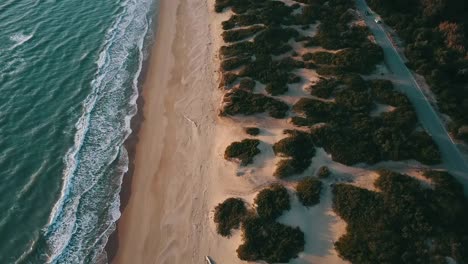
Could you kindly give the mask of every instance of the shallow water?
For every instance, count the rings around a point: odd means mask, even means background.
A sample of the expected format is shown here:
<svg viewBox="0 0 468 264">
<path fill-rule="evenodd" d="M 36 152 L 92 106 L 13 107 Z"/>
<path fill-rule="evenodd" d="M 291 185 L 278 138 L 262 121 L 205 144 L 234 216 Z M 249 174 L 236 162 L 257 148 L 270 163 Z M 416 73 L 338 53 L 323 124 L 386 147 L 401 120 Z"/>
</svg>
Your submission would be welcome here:
<svg viewBox="0 0 468 264">
<path fill-rule="evenodd" d="M 130 119 L 136 113 L 137 80 L 144 57 L 145 44 L 150 37 L 152 18 L 156 6 L 152 0 L 7 0 L 0 2 L 0 112 L 0 254 L 0 263 L 93 263 L 100 254 L 109 234 L 113 231 L 116 219 L 120 216 L 118 195 L 123 174 L 127 169 L 127 156 L 123 143 L 130 132 Z"/>
</svg>

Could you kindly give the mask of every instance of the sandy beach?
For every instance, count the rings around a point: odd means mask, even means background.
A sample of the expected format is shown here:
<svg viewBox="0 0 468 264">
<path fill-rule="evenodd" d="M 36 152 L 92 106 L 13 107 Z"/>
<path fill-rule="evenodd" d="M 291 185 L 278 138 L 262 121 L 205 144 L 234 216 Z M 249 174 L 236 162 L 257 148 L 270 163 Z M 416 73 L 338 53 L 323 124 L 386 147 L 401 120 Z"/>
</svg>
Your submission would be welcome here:
<svg viewBox="0 0 468 264">
<path fill-rule="evenodd" d="M 118 224 L 118 249 L 112 263 L 202 263 L 205 255 L 211 255 L 215 259 L 222 256 L 222 263 L 239 263 L 234 250 L 222 250 L 223 247 L 233 248 L 230 244 L 233 240 L 220 241 L 209 218 L 213 203 L 214 189 L 222 171 L 223 163 L 218 162 L 220 152 L 216 151 L 217 139 L 224 133 L 216 126 L 217 118 L 217 105 L 220 99 L 221 93 L 216 87 L 216 74 L 213 65 L 214 52 L 212 42 L 208 2 L 194 0 L 161 0 L 158 32 L 143 91 L 144 104 L 143 113 L 143 122 L 139 131 L 134 163 L 135 169 L 133 174 L 129 201 Z"/>
</svg>

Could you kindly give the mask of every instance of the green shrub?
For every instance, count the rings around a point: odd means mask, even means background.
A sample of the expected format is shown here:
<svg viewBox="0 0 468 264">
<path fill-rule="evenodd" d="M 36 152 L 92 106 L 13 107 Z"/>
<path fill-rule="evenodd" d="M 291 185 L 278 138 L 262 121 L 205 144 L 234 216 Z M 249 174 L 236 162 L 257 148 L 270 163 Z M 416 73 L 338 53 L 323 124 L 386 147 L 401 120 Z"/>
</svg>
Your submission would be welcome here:
<svg viewBox="0 0 468 264">
<path fill-rule="evenodd" d="M 233 229 L 237 229 L 240 225 L 243 220 L 247 215 L 248 213 L 243 200 L 238 198 L 228 198 L 222 203 L 218 204 L 215 208 L 214 221 L 217 225 L 217 231 L 220 235 L 225 236 L 230 236 Z"/>
<path fill-rule="evenodd" d="M 459 249 L 468 247 L 466 223 L 468 219 L 468 211 L 467 200 L 463 193 L 463 187 L 451 176 L 445 172 L 426 171 L 425 175 L 432 180 L 434 189 L 424 187 L 419 180 L 399 173 L 384 170 L 379 172 L 379 177 L 374 184 L 380 191 L 374 192 L 350 185 L 342 184 L 335 185 L 333 189 L 333 208 L 340 217 L 347 222 L 347 233 L 335 243 L 335 247 L 342 258 L 354 263 L 444 263 L 434 261 L 442 256 L 449 256 L 464 263 L 467 259 Z"/>
<path fill-rule="evenodd" d="M 224 31 L 222 35 L 224 41 L 227 42 L 233 42 L 240 41 L 249 37 L 250 37 L 264 29 L 266 28 L 264 26 L 256 25 L 255 25 L 247 28 L 228 30 L 230 31 Z"/>
<path fill-rule="evenodd" d="M 280 216 L 283 212 L 290 209 L 290 200 L 289 195 L 287 189 L 283 186 L 279 184 L 275 184 L 263 190 L 258 193 L 254 200 L 256 207 L 257 213 L 260 218 L 268 220 L 274 220 Z"/>
<path fill-rule="evenodd" d="M 295 133 L 277 142 L 273 145 L 273 149 L 276 156 L 284 156 L 298 158 L 312 158 L 315 154 L 315 150 L 314 143 L 311 136 L 309 134 L 301 132 L 295 132 Z"/>
<path fill-rule="evenodd" d="M 256 127 L 247 127 L 243 129 L 245 130 L 244 131 L 248 134 L 252 136 L 256 136 L 260 134 L 260 129 Z"/>
<path fill-rule="evenodd" d="M 410 103 L 406 96 L 399 92 L 395 91 L 392 82 L 387 80 L 373 80 L 369 82 L 371 87 L 372 97 L 379 103 L 386 104 L 397 107 L 402 106 L 409 106 Z"/>
<path fill-rule="evenodd" d="M 299 174 L 303 172 L 309 167 L 311 163 L 311 159 L 291 158 L 287 158 L 289 159 L 283 159 L 281 160 L 276 164 L 276 168 L 273 175 L 274 176 L 280 179 L 283 179 L 293 175 Z"/>
<path fill-rule="evenodd" d="M 302 98 L 294 104 L 293 109 L 296 113 L 303 115 L 307 117 L 316 119 L 319 122 L 326 121 L 330 120 L 333 116 L 336 109 L 335 105 L 332 103 L 328 103 L 313 99 L 307 98 Z"/>
<path fill-rule="evenodd" d="M 320 98 L 325 98 L 323 99 L 329 98 L 338 86 L 339 85 L 339 81 L 334 78 L 327 79 L 323 78 L 321 78 L 317 83 L 310 87 L 311 93 L 311 94 Z"/>
<path fill-rule="evenodd" d="M 233 57 L 235 58 L 230 58 L 222 61 L 221 64 L 221 69 L 224 71 L 229 71 L 237 68 L 241 66 L 246 64 L 246 63 L 250 62 L 251 58 L 249 57 Z"/>
<path fill-rule="evenodd" d="M 331 174 L 331 173 L 328 167 L 326 166 L 321 166 L 323 167 L 319 167 L 321 168 L 319 169 L 317 174 L 318 178 L 323 179 L 328 178 Z"/>
<path fill-rule="evenodd" d="M 233 89 L 230 93 L 225 94 L 223 110 L 222 108 L 221 113 L 223 115 L 238 115 L 236 114 L 251 115 L 266 112 L 272 117 L 277 118 L 284 118 L 286 114 L 290 107 L 285 103 L 276 99 L 266 96 L 262 94 L 255 94 L 244 90 L 238 89 Z"/>
<path fill-rule="evenodd" d="M 317 123 L 317 120 L 313 118 L 307 118 L 295 116 L 291 118 L 291 123 L 295 125 L 296 126 L 302 127 L 306 127 L 311 126 Z"/>
<path fill-rule="evenodd" d="M 320 195 L 322 187 L 322 184 L 320 180 L 314 178 L 308 177 L 309 178 L 305 178 L 298 183 L 296 187 L 296 193 L 300 202 L 305 206 L 308 207 L 313 206 L 319 203 L 320 201 Z"/>
<path fill-rule="evenodd" d="M 300 252 L 304 250 L 305 240 L 303 232 L 298 227 L 294 228 L 272 221 L 268 221 L 258 218 L 248 218 L 243 225 L 243 243 L 238 247 L 237 252 L 239 259 L 246 261 L 265 261 L 268 263 L 283 263 L 287 262 L 291 259 L 296 258 Z"/>
<path fill-rule="evenodd" d="M 256 85 L 256 82 L 253 80 L 249 78 L 244 78 L 246 79 L 242 79 L 239 84 L 239 88 L 244 90 L 252 92 L 254 89 Z"/>
<path fill-rule="evenodd" d="M 255 139 L 245 139 L 240 142 L 234 142 L 226 148 L 224 156 L 226 160 L 232 159 L 236 159 L 240 160 L 242 166 L 244 166 L 253 163 L 253 157 L 261 152 L 258 148 L 260 141 Z"/>
</svg>

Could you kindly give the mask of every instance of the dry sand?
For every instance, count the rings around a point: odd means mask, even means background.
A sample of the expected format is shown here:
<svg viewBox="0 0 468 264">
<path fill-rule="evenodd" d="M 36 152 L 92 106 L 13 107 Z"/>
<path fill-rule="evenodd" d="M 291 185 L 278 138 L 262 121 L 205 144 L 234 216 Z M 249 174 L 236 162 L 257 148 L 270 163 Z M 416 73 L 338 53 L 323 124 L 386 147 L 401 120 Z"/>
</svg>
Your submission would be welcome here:
<svg viewBox="0 0 468 264">
<path fill-rule="evenodd" d="M 220 151 L 229 135 L 229 127 L 217 126 L 217 107 L 222 94 L 217 88 L 214 67 L 210 15 L 207 1 L 197 0 L 161 0 L 157 37 L 143 91 L 144 104 L 143 113 L 144 119 L 139 132 L 130 197 L 118 225 L 118 248 L 112 263 L 204 263 L 204 256 L 209 255 L 221 263 L 240 263 L 236 256 L 235 249 L 240 237 L 229 240 L 220 238 L 215 232 L 214 226 L 209 218 L 211 209 L 221 199 L 217 186 L 227 178 Z"/>
</svg>

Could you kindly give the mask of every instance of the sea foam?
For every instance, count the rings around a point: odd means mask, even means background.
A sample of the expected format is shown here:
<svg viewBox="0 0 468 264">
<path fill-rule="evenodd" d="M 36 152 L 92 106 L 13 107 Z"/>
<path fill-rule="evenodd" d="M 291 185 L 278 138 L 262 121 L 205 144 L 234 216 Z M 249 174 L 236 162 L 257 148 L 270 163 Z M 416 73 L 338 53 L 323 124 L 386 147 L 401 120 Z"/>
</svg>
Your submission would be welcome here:
<svg viewBox="0 0 468 264">
<path fill-rule="evenodd" d="M 46 249 L 42 252 L 46 256 L 45 263 L 83 263 L 94 262 L 102 252 L 108 237 L 115 227 L 115 223 L 120 216 L 120 206 L 119 195 L 122 178 L 128 167 L 128 158 L 123 143 L 131 132 L 130 121 L 137 111 L 136 101 L 138 96 L 138 76 L 142 68 L 144 43 L 150 28 L 153 8 L 151 0 L 135 1 L 124 1 L 122 11 L 106 34 L 104 45 L 97 61 L 97 71 L 94 79 L 91 83 L 92 90 L 83 104 L 83 112 L 75 126 L 76 130 L 73 147 L 69 149 L 64 159 L 65 167 L 63 174 L 63 182 L 60 196 L 54 206 L 47 225 L 43 230 L 46 242 Z"/>
</svg>

